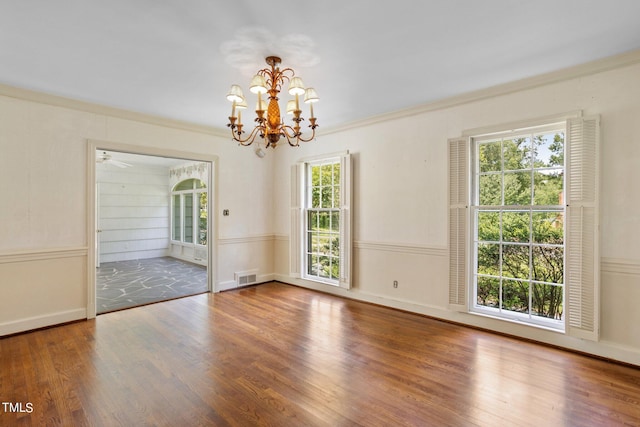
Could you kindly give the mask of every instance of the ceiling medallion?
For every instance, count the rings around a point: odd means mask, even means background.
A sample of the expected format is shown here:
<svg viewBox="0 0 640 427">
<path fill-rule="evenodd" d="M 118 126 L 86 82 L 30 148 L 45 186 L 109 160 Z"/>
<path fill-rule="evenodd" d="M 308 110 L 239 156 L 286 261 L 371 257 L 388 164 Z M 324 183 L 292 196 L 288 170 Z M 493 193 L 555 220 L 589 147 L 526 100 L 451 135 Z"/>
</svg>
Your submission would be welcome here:
<svg viewBox="0 0 640 427">
<path fill-rule="evenodd" d="M 299 146 L 299 142 L 310 142 L 315 136 L 315 130 L 318 126 L 314 117 L 313 104 L 319 100 L 318 96 L 314 88 L 305 88 L 301 78 L 295 76 L 295 72 L 290 68 L 279 69 L 281 58 L 274 56 L 267 56 L 266 63 L 271 67 L 259 70 L 250 83 L 249 90 L 257 95 L 255 126 L 247 136 L 243 137 L 244 132 L 241 115 L 241 110 L 248 107 L 240 85 L 233 84 L 226 98 L 232 102 L 232 111 L 227 125 L 231 130 L 233 139 L 242 145 L 247 146 L 252 144 L 258 135 L 266 142 L 266 146 L 275 148 L 281 137 L 284 137 L 291 146 Z M 279 100 L 278 96 L 286 80 L 289 82 L 288 93 L 295 98 L 287 102 L 286 112 L 293 115 L 294 126 L 285 125 L 280 113 Z M 310 114 L 309 121 L 312 134 L 307 138 L 303 138 L 300 123 L 305 119 L 301 117 L 300 100 L 300 95 L 304 95 L 303 102 L 309 104 Z M 268 102 L 262 99 L 262 94 L 267 94 Z"/>
</svg>

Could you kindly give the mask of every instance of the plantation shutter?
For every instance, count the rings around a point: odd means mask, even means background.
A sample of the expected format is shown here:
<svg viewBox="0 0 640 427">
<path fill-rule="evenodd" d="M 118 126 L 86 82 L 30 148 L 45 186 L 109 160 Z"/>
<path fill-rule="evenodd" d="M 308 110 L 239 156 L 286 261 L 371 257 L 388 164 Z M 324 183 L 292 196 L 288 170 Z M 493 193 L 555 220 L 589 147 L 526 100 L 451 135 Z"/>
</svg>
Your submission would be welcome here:
<svg viewBox="0 0 640 427">
<path fill-rule="evenodd" d="M 351 220 L 352 216 L 351 207 L 352 192 L 351 177 L 351 157 L 348 152 L 340 156 L 341 173 L 340 174 L 341 195 L 340 200 L 340 273 L 339 284 L 341 288 L 350 289 L 352 272 L 351 264 L 352 242 L 352 225 Z"/>
<path fill-rule="evenodd" d="M 598 196 L 599 117 L 585 117 L 567 120 L 566 165 L 567 174 L 566 181 L 566 195 L 565 199 L 567 204 L 565 272 L 567 333 L 572 336 L 592 340 L 599 340 L 599 281 L 600 277 L 598 206 Z"/>
<path fill-rule="evenodd" d="M 304 182 L 304 163 L 297 163 L 291 167 L 291 180 L 290 225 L 290 236 L 289 241 L 290 245 L 289 252 L 290 257 L 289 270 L 290 276 L 298 278 L 301 277 L 302 253 L 303 221 L 302 221 L 303 191 L 302 187 Z"/>
<path fill-rule="evenodd" d="M 449 156 L 449 194 L 448 198 L 449 212 L 448 224 L 449 236 L 449 305 L 451 309 L 458 311 L 468 311 L 467 290 L 468 277 L 467 272 L 467 242 L 468 216 L 469 208 L 468 204 L 469 196 L 469 138 L 461 138 L 448 140 Z"/>
</svg>

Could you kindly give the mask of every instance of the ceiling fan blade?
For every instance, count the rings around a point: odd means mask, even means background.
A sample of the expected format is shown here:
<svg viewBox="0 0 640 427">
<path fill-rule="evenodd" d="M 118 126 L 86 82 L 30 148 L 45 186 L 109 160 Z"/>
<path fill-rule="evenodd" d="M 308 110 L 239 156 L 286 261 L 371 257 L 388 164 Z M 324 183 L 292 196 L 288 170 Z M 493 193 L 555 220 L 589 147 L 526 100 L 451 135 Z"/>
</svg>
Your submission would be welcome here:
<svg viewBox="0 0 640 427">
<path fill-rule="evenodd" d="M 113 159 L 112 155 L 104 151 L 101 153 L 96 153 L 96 162 L 99 163 L 116 166 L 116 167 L 123 168 L 131 167 L 134 165 L 119 160 Z"/>
</svg>

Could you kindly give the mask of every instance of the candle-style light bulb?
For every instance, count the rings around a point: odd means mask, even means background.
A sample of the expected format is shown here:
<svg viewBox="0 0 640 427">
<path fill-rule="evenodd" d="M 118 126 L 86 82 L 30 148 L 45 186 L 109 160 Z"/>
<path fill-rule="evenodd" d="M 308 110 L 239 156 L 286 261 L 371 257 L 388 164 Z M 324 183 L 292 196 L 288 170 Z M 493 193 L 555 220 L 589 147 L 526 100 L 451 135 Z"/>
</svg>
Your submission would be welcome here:
<svg viewBox="0 0 640 427">
<path fill-rule="evenodd" d="M 227 99 L 232 102 L 232 110 L 231 117 L 235 117 L 235 113 L 236 105 L 237 102 L 241 102 L 244 98 L 242 91 L 241 87 L 240 86 L 233 84 L 235 85 L 232 85 L 228 94 L 227 95 Z"/>
<path fill-rule="evenodd" d="M 319 98 L 317 93 L 314 88 L 306 88 L 304 102 L 310 104 L 310 110 L 311 118 L 313 118 L 314 117 L 313 106 L 314 103 L 319 101 Z"/>
<path fill-rule="evenodd" d="M 241 112 L 242 110 L 247 108 L 247 104 L 245 99 L 241 99 L 243 100 L 238 103 L 237 103 L 236 107 L 238 111 L 238 125 L 241 125 Z"/>
</svg>

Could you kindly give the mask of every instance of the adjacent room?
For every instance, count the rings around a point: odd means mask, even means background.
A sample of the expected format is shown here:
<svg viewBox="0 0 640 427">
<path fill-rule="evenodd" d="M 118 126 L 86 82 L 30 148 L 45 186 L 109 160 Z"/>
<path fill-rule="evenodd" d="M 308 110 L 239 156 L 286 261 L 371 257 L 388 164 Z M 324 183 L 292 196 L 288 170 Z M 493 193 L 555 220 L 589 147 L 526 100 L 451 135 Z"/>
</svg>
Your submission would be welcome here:
<svg viewBox="0 0 640 427">
<path fill-rule="evenodd" d="M 208 263 L 208 200 L 209 164 L 201 162 L 190 162 L 186 160 L 101 150 L 96 150 L 96 286 L 97 314 L 205 292 L 209 290 L 207 277 Z"/>
<path fill-rule="evenodd" d="M 0 7 L 0 293 L 0 425 L 413 426 L 640 426 L 640 200 L 635 195 L 640 179 L 640 3 L 636 0 L 441 1 L 351 2 L 274 0 L 270 3 L 191 1 L 5 1 Z"/>
</svg>

